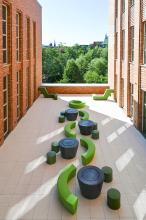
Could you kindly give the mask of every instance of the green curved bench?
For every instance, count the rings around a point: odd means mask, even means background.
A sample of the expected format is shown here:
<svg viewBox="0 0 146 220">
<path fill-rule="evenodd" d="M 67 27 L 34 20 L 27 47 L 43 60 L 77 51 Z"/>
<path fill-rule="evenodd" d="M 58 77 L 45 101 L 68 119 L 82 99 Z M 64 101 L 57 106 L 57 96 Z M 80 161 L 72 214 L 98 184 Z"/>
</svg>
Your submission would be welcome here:
<svg viewBox="0 0 146 220">
<path fill-rule="evenodd" d="M 111 94 L 115 92 L 114 91 L 113 89 L 106 89 L 103 95 L 93 95 L 93 100 L 107 100 L 110 95 L 111 97 Z"/>
<path fill-rule="evenodd" d="M 64 168 L 59 177 L 57 183 L 57 188 L 58 194 L 60 201 L 67 210 L 72 214 L 74 214 L 76 212 L 78 203 L 78 198 L 70 191 L 68 187 L 68 183 L 76 174 L 76 168 L 73 164 Z"/>
<path fill-rule="evenodd" d="M 43 93 L 44 98 L 53 98 L 55 100 L 59 99 L 58 98 L 57 94 L 53 93 L 49 93 L 46 87 L 41 86 L 38 88 L 38 92 L 39 90 L 42 95 Z"/>
<path fill-rule="evenodd" d="M 85 111 L 79 111 L 79 115 L 81 118 L 81 120 L 89 120 L 89 113 Z"/>
<path fill-rule="evenodd" d="M 69 103 L 69 107 L 71 108 L 80 109 L 85 107 L 87 105 L 85 103 L 79 100 L 71 100 Z"/>
<path fill-rule="evenodd" d="M 92 160 L 95 154 L 95 145 L 90 139 L 83 137 L 80 139 L 80 142 L 81 146 L 85 147 L 87 150 L 84 154 L 81 155 L 82 164 L 85 165 L 89 164 Z"/>
<path fill-rule="evenodd" d="M 76 126 L 76 122 L 69 122 L 69 123 L 65 125 L 64 130 L 65 136 L 71 138 L 76 138 L 76 135 L 74 131 L 71 130 L 74 129 Z"/>
</svg>

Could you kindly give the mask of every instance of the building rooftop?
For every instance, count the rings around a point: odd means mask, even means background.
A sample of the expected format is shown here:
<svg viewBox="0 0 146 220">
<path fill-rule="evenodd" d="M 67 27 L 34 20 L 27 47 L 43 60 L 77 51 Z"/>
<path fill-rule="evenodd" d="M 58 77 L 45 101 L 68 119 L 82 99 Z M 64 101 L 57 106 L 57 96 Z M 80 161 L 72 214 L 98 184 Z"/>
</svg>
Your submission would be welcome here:
<svg viewBox="0 0 146 220">
<path fill-rule="evenodd" d="M 60 95 L 58 101 L 47 99 L 41 97 L 37 100 L 17 126 L 9 135 L 0 149 L 0 219 L 13 220 L 23 219 L 36 220 L 93 220 L 98 219 L 102 220 L 107 219 L 126 220 L 135 219 L 142 220 L 146 218 L 146 177 L 145 173 L 146 163 L 146 141 L 143 137 L 140 132 L 135 129 L 130 119 L 126 117 L 123 111 L 112 101 L 93 101 L 91 96 L 82 96 Z M 56 183 L 59 173 L 64 166 L 73 163 L 79 168 L 81 167 L 80 155 L 84 150 L 80 146 L 76 158 L 71 160 L 63 160 L 59 154 L 55 165 L 50 166 L 46 164 L 46 153 L 49 151 L 51 142 L 58 140 L 64 137 L 63 130 L 64 124 L 58 124 L 58 116 L 60 112 L 68 107 L 68 101 L 75 98 L 84 100 L 87 104 L 86 110 L 90 113 L 90 118 L 98 123 L 100 134 L 100 139 L 95 141 L 96 147 L 96 156 L 91 164 L 101 167 L 108 165 L 112 167 L 114 175 L 113 182 L 108 184 L 104 183 L 100 197 L 94 200 L 87 200 L 81 196 L 78 184 L 75 177 L 70 183 L 71 190 L 79 197 L 78 213 L 73 216 L 68 213 L 62 206 L 58 200 L 56 192 Z M 117 211 L 113 211 L 108 208 L 106 204 L 106 196 L 107 190 L 112 187 L 118 188 L 121 193 L 121 208 Z M 81 137 L 77 129 L 78 138 Z"/>
</svg>

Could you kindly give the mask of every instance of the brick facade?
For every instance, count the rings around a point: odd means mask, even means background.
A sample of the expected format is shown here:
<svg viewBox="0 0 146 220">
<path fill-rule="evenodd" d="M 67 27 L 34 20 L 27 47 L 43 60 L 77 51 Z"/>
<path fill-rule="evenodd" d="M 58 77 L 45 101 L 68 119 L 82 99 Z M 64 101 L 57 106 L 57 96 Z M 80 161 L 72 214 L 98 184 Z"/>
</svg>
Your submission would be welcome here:
<svg viewBox="0 0 146 220">
<path fill-rule="evenodd" d="M 26 112 L 29 107 L 30 107 L 38 96 L 38 87 L 41 83 L 42 63 L 42 19 L 42 10 L 40 4 L 35 0 L 0 0 L 0 107 L 0 143 L 3 143 L 4 139 L 8 134 L 17 125 L 18 121 Z M 8 102 L 7 115 L 8 131 L 4 137 L 4 132 L 5 128 L 4 126 L 5 110 L 3 106 L 5 102 L 3 88 L 4 90 L 4 85 L 3 81 L 5 76 L 7 76 L 8 84 L 8 88 L 7 93 L 8 97 L 7 104 Z M 3 50 L 4 46 L 4 36 L 5 31 L 2 27 L 3 22 L 5 15 L 3 15 L 3 4 L 7 9 L 7 39 L 6 37 L 7 46 L 8 62 L 4 64 L 4 54 Z M 19 15 L 19 52 L 20 58 L 18 62 L 16 55 L 16 41 L 16 16 L 17 12 Z M 27 77 L 27 69 L 29 72 Z M 27 101 L 28 99 L 28 108 L 27 107 Z M 28 52 L 29 56 L 26 56 Z M 18 115 L 20 116 L 18 119 Z"/>
<path fill-rule="evenodd" d="M 135 125 L 139 130 L 143 131 L 143 96 L 146 91 L 146 63 L 144 63 L 144 23 L 146 20 L 146 0 L 135 1 L 125 0 L 110 0 L 109 5 L 110 5 L 109 30 L 109 83 L 110 87 L 115 89 L 115 97 L 119 106 L 123 108 L 128 116 L 132 117 Z M 134 39 L 132 42 L 132 28 L 134 28 Z M 122 3 L 125 2 L 125 11 L 122 10 Z M 125 39 L 122 38 L 123 30 L 125 33 Z M 133 47 L 133 53 L 131 52 Z M 132 59 L 134 53 L 134 59 Z M 124 59 L 123 56 L 123 51 L 124 53 Z M 134 4 L 131 3 L 134 2 Z"/>
</svg>

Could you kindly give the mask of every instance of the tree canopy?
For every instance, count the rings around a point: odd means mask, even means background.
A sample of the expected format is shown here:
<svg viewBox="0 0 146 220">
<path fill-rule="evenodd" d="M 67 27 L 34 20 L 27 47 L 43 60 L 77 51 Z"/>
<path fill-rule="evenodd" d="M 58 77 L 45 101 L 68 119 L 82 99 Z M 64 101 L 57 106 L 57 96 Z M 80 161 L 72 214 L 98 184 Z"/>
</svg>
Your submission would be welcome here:
<svg viewBox="0 0 146 220">
<path fill-rule="evenodd" d="M 107 81 L 108 63 L 108 48 L 93 47 L 86 45 L 75 45 L 71 47 L 64 46 L 62 45 L 61 45 L 53 47 L 43 48 L 42 58 L 43 66 L 43 82 L 50 83 L 106 83 Z"/>
</svg>

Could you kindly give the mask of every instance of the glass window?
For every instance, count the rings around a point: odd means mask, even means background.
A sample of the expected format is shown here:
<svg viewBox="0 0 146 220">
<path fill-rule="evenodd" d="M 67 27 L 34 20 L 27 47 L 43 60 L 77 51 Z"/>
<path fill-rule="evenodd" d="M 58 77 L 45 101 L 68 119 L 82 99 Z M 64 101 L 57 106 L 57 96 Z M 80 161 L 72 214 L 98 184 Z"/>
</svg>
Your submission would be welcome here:
<svg viewBox="0 0 146 220">
<path fill-rule="evenodd" d="M 17 13 L 16 16 L 16 59 L 18 63 L 20 60 L 20 23 L 21 25 L 20 19 L 20 15 L 21 17 L 20 13 Z"/>
<path fill-rule="evenodd" d="M 122 13 L 126 12 L 125 11 L 125 0 L 122 0 Z"/>
<path fill-rule="evenodd" d="M 3 56 L 3 63 L 6 64 L 8 63 L 8 48 L 7 44 L 8 40 L 7 28 L 8 16 L 7 14 L 9 13 L 7 12 L 8 10 L 6 5 L 2 5 L 2 40 L 3 40 L 2 44 L 3 48 L 2 46 Z"/>
<path fill-rule="evenodd" d="M 125 57 L 125 30 L 123 30 L 122 33 L 122 58 L 124 61 Z"/>
<path fill-rule="evenodd" d="M 21 97 L 20 84 L 20 72 L 19 70 L 16 74 L 16 79 L 17 79 L 16 83 L 17 89 L 17 120 L 19 120 L 20 116 L 20 101 Z"/>
<path fill-rule="evenodd" d="M 134 60 L 134 26 L 132 26 L 131 29 L 131 62 L 135 61 Z"/>
<path fill-rule="evenodd" d="M 133 6 L 135 4 L 135 0 L 130 0 L 130 6 Z"/>
<path fill-rule="evenodd" d="M 30 54 L 29 52 L 30 48 L 30 20 L 31 19 L 27 18 L 26 31 L 27 35 L 26 40 L 26 48 L 27 46 L 26 51 L 26 57 L 28 61 L 30 57 L 29 58 Z"/>
<path fill-rule="evenodd" d="M 144 34 L 143 38 L 144 36 L 143 43 L 143 64 L 146 64 L 146 22 L 144 22 Z"/>
<path fill-rule="evenodd" d="M 8 76 L 5 76 L 3 79 L 3 121 L 4 131 L 4 135 L 5 137 L 8 133 Z"/>
</svg>

